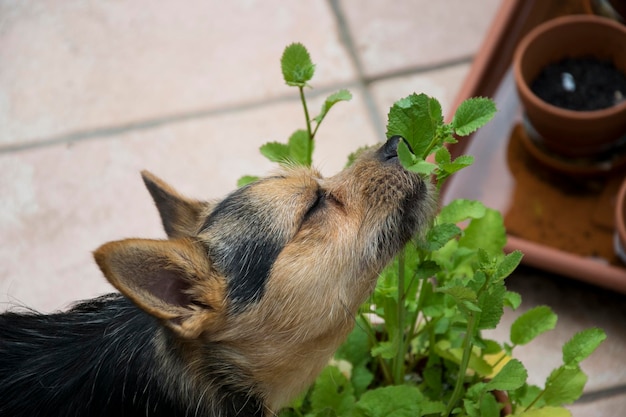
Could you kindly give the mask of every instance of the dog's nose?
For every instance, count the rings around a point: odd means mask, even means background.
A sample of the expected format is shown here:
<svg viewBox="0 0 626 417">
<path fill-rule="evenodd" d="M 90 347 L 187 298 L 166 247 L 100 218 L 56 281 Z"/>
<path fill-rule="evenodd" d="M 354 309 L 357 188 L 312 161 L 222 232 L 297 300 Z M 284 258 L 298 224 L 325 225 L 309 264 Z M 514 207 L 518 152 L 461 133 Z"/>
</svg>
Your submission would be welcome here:
<svg viewBox="0 0 626 417">
<path fill-rule="evenodd" d="M 404 141 L 411 151 L 411 148 L 407 141 L 402 136 L 396 135 L 388 139 L 386 143 L 377 151 L 381 159 L 385 161 L 392 159 L 398 156 L 397 151 L 398 145 L 400 141 Z"/>
</svg>

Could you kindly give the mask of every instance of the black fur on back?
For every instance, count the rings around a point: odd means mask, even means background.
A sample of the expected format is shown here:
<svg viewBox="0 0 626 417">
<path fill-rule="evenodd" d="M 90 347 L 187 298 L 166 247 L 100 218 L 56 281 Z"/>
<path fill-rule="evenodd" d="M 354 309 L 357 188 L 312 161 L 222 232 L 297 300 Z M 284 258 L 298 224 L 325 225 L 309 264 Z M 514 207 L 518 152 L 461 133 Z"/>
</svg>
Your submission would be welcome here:
<svg viewBox="0 0 626 417">
<path fill-rule="evenodd" d="M 212 362 L 210 348 L 206 351 L 207 363 L 203 369 L 204 381 L 217 386 L 207 387 L 206 392 L 185 394 L 193 403 L 185 404 L 181 395 L 172 394 L 192 385 L 182 380 L 188 374 L 172 336 L 157 320 L 142 311 L 117 293 L 80 303 L 68 312 L 44 315 L 33 312 L 8 312 L 0 315 L 0 416 L 23 417 L 48 416 L 236 416 L 263 416 L 262 402 L 255 398 L 219 384 L 220 374 L 236 372 L 218 357 Z M 169 367 L 161 365 L 155 342 L 157 335 L 165 338 L 168 349 Z M 207 404 L 211 404 L 212 410 L 207 412 Z"/>
</svg>

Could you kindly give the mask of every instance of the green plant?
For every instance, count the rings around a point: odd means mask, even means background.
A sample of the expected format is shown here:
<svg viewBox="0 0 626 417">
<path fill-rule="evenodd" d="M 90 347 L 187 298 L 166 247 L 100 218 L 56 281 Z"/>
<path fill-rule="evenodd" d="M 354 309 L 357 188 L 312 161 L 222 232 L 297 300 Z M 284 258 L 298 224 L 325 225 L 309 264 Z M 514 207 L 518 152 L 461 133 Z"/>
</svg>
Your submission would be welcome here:
<svg viewBox="0 0 626 417">
<path fill-rule="evenodd" d="M 352 416 L 356 417 L 411 416 L 499 416 L 502 406 L 491 393 L 497 390 L 507 392 L 513 415 L 526 417 L 570 415 L 561 405 L 574 402 L 581 394 L 587 378 L 578 364 L 593 352 L 606 337 L 601 329 L 589 329 L 575 335 L 563 347 L 563 364 L 552 372 L 542 388 L 527 384 L 527 372 L 522 363 L 512 357 L 515 347 L 529 343 L 537 336 L 555 327 L 557 318 L 548 306 L 534 308 L 519 316 L 511 327 L 509 344 L 483 338 L 482 330 L 496 328 L 506 307 L 515 309 L 521 304 L 521 296 L 506 289 L 504 281 L 521 262 L 521 252 L 504 253 L 506 234 L 501 214 L 477 201 L 456 200 L 441 209 L 429 231 L 413 240 L 382 273 L 370 301 L 362 307 L 355 329 L 336 354 L 335 359 L 320 375 L 313 387 L 289 408 L 282 411 L 281 416 Z M 450 123 L 444 123 L 439 101 L 423 94 L 413 94 L 396 102 L 388 113 L 387 138 L 398 134 L 408 140 L 399 144 L 399 158 L 405 167 L 428 178 L 434 177 L 439 189 L 447 177 L 474 162 L 471 156 L 460 156 L 453 160 L 445 145 L 456 142 L 455 136 L 466 136 L 489 121 L 496 112 L 494 102 L 485 98 L 468 99 L 460 105 Z M 268 143 L 261 148 L 261 153 L 274 162 L 311 165 L 315 134 L 328 111 L 337 102 L 350 99 L 350 93 L 343 90 L 328 97 L 317 117 L 309 118 L 304 90 L 315 71 L 307 50 L 299 43 L 286 47 L 281 62 L 285 82 L 299 89 L 308 129 L 296 131 L 286 143 Z M 254 179 L 246 176 L 240 183 Z"/>
</svg>

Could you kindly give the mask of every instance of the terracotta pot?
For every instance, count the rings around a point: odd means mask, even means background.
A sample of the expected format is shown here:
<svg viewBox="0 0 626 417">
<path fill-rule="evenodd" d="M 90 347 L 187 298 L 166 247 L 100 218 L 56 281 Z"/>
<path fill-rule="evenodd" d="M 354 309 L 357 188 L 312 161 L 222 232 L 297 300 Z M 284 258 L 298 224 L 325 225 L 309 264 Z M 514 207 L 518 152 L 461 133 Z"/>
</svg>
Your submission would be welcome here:
<svg viewBox="0 0 626 417">
<path fill-rule="evenodd" d="M 567 157 L 578 158 L 612 153 L 617 143 L 626 133 L 626 100 L 606 109 L 590 111 L 577 111 L 560 108 L 543 101 L 532 92 L 529 86 L 544 67 L 568 57 L 572 58 L 594 56 L 600 59 L 611 60 L 615 66 L 626 74 L 626 27 L 612 20 L 592 15 L 571 15 L 548 21 L 536 27 L 523 38 L 516 50 L 513 63 L 516 86 L 528 121 L 532 127 L 528 133 L 541 143 L 548 151 Z"/>
<path fill-rule="evenodd" d="M 624 179 L 617 196 L 615 212 L 615 227 L 616 227 L 614 244 L 616 253 L 621 260 L 626 264 L 626 179 Z"/>
</svg>

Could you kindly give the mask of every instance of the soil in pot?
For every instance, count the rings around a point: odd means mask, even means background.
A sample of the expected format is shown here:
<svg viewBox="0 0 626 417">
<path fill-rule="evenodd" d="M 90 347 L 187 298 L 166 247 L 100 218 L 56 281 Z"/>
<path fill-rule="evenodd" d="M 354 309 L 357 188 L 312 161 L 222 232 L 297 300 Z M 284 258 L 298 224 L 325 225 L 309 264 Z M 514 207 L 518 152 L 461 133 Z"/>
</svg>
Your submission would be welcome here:
<svg viewBox="0 0 626 417">
<path fill-rule="evenodd" d="M 610 60 L 600 60 L 593 57 L 584 57 L 576 58 L 568 57 L 546 66 L 535 79 L 530 86 L 532 91 L 543 100 L 553 105 L 575 111 L 592 111 L 610 107 L 626 99 L 626 75 L 616 68 Z"/>
</svg>

